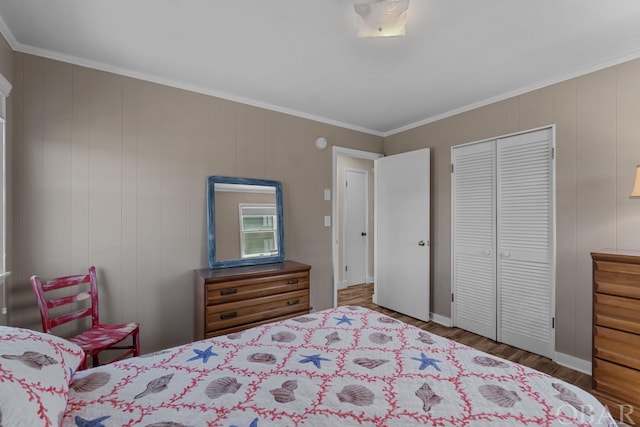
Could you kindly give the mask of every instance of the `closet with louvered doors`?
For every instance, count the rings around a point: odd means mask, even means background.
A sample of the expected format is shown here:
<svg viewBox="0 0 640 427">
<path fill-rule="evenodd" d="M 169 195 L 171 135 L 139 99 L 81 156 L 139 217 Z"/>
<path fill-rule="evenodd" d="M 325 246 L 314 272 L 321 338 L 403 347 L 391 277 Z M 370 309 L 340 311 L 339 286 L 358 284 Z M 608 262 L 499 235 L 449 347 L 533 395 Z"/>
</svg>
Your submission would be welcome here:
<svg viewBox="0 0 640 427">
<path fill-rule="evenodd" d="M 552 126 L 544 129 L 452 147 L 452 318 L 454 326 L 542 355 L 553 358 L 555 351 L 554 317 L 555 309 L 555 247 L 554 134 Z"/>
</svg>

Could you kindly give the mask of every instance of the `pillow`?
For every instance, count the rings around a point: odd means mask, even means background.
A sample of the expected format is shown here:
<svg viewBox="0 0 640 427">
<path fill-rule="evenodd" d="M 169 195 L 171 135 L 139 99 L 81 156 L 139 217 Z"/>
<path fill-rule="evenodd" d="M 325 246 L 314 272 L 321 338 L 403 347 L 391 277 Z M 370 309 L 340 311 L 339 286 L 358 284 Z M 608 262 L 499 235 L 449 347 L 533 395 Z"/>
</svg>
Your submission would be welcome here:
<svg viewBox="0 0 640 427">
<path fill-rule="evenodd" d="M 70 380 L 73 373 L 84 358 L 84 352 L 79 346 L 56 336 L 20 328 L 0 326 L 0 426 L 42 426 L 59 425 L 66 406 Z"/>
</svg>

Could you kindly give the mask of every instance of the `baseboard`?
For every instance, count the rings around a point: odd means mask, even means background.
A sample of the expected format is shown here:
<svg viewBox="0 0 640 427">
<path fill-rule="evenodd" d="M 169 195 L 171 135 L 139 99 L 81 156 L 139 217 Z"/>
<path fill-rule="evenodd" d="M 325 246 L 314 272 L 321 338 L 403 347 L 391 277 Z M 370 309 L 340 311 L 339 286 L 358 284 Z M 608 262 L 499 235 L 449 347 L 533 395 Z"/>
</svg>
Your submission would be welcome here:
<svg viewBox="0 0 640 427">
<path fill-rule="evenodd" d="M 577 371 L 590 376 L 592 375 L 592 362 L 572 356 L 563 353 L 555 352 L 555 362 L 560 365 Z"/>
<path fill-rule="evenodd" d="M 451 318 L 449 317 L 439 315 L 435 313 L 431 313 L 430 316 L 431 321 L 432 321 L 439 324 L 444 326 L 451 327 L 452 325 Z"/>
<path fill-rule="evenodd" d="M 368 276 L 365 279 L 367 284 L 368 283 L 373 283 L 375 282 L 375 278 L 372 276 Z"/>
</svg>

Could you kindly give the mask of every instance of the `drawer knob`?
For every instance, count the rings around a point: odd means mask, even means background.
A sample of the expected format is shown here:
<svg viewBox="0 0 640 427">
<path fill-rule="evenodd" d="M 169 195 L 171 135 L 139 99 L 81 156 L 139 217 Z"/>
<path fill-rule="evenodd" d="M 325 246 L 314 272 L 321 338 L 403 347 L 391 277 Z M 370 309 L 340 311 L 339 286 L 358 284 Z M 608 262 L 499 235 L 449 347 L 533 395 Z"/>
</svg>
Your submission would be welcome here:
<svg viewBox="0 0 640 427">
<path fill-rule="evenodd" d="M 235 310 L 234 312 L 224 313 L 220 315 L 220 319 L 222 320 L 229 319 L 237 317 L 237 313 Z"/>
<path fill-rule="evenodd" d="M 299 283 L 298 279 L 291 279 L 287 281 L 287 284 L 290 285 L 298 284 Z"/>
<path fill-rule="evenodd" d="M 220 294 L 221 296 L 235 294 L 239 291 L 238 290 L 237 288 L 230 288 L 228 289 L 224 289 L 220 291 Z"/>
<path fill-rule="evenodd" d="M 299 303 L 299 299 L 291 299 L 293 300 L 288 300 L 287 303 L 288 306 L 295 305 Z"/>
</svg>

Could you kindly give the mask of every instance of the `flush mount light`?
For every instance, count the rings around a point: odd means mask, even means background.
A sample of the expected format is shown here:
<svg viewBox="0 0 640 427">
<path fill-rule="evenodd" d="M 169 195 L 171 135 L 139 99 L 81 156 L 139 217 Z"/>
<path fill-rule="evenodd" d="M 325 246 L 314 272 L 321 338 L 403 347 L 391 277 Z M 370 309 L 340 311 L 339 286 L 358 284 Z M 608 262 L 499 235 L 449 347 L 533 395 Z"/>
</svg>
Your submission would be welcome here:
<svg viewBox="0 0 640 427">
<path fill-rule="evenodd" d="M 361 38 L 374 37 L 381 37 L 402 36 L 406 35 L 406 26 L 408 9 L 410 0 L 354 0 L 354 9 L 356 14 L 358 30 L 356 35 Z"/>
<path fill-rule="evenodd" d="M 327 146 L 327 142 L 326 138 L 322 137 L 318 137 L 315 141 L 315 145 L 318 150 L 324 150 Z"/>
</svg>

